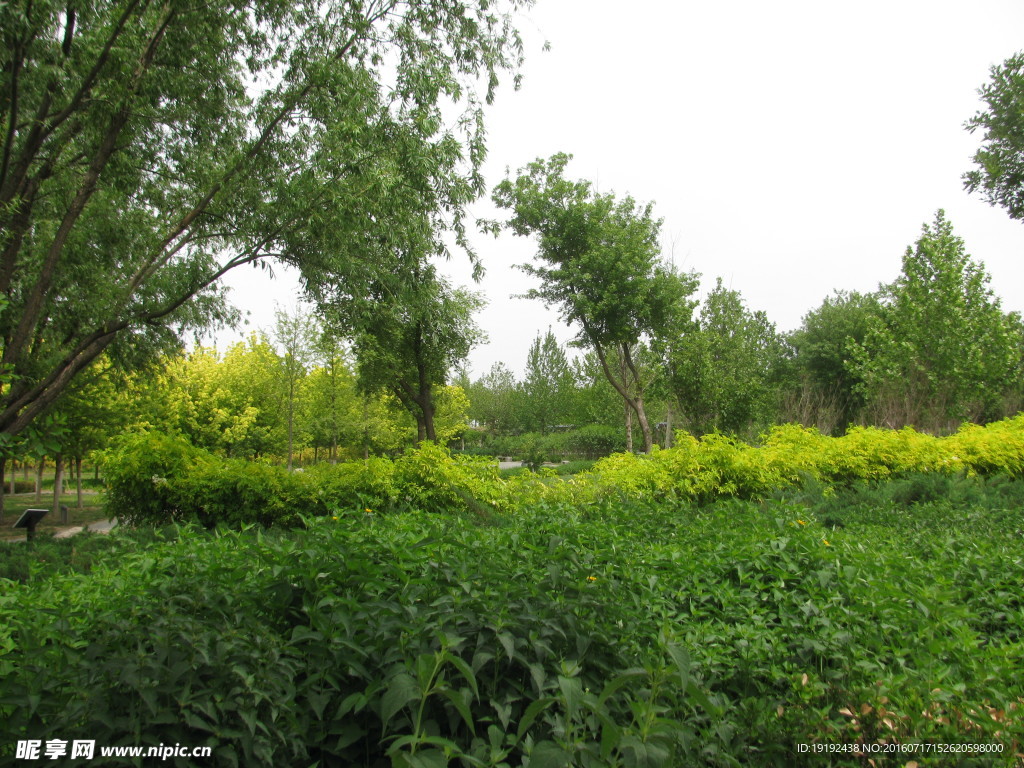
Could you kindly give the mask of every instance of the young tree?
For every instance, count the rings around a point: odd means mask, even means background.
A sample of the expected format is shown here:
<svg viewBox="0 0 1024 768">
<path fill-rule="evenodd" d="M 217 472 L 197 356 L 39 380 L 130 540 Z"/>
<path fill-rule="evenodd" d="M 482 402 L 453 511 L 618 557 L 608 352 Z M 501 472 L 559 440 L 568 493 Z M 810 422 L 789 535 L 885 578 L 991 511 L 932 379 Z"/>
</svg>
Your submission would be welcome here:
<svg viewBox="0 0 1024 768">
<path fill-rule="evenodd" d="M 564 351 L 549 328 L 543 337 L 538 333 L 528 353 L 525 375 L 521 387 L 526 430 L 546 434 L 554 425 L 566 423 L 575 382 L 571 367 Z"/>
<path fill-rule="evenodd" d="M 521 0 L 366 0 L 269 0 L 253 6 L 224 0 L 151 3 L 138 0 L 101 0 L 87 4 L 40 0 L 14 0 L 0 4 L 0 294 L 9 304 L 0 317 L 0 363 L 13 374 L 12 385 L 0 393 L 0 433 L 18 434 L 58 398 L 72 379 L 106 350 L 113 359 L 175 347 L 183 329 L 231 319 L 217 281 L 228 270 L 277 258 L 297 264 L 307 276 L 329 271 L 357 285 L 389 266 L 366 261 L 365 242 L 388 242 L 424 220 L 449 223 L 460 241 L 466 205 L 483 192 L 481 101 L 491 99 L 500 73 L 519 66 L 522 47 L 510 19 Z"/>
<path fill-rule="evenodd" d="M 472 384 L 467 393 L 470 401 L 470 418 L 494 433 L 503 434 L 510 432 L 522 422 L 520 411 L 521 398 L 515 376 L 504 362 L 499 361 L 493 364 L 489 372 Z"/>
<path fill-rule="evenodd" d="M 634 355 L 640 342 L 667 331 L 681 317 L 690 315 L 694 304 L 687 299 L 697 288 L 694 275 L 680 275 L 660 261 L 659 235 L 660 221 L 652 219 L 652 205 L 640 206 L 630 197 L 617 202 L 612 194 L 595 193 L 588 182 L 568 180 L 562 175 L 571 156 L 559 153 L 548 160 L 539 160 L 520 170 L 515 181 L 507 178 L 494 189 L 493 198 L 497 206 L 513 211 L 507 227 L 520 236 L 537 235 L 537 264 L 523 265 L 524 271 L 539 278 L 542 285 L 526 294 L 559 308 L 564 321 L 579 328 L 577 343 L 594 351 L 609 381 L 638 420 L 646 452 L 653 446 L 653 435 L 644 406 L 645 382 Z M 616 369 L 612 355 L 617 355 L 622 365 Z"/>
<path fill-rule="evenodd" d="M 982 265 L 972 260 L 941 209 L 930 226 L 926 224 L 917 243 L 904 254 L 902 275 L 884 292 L 878 315 L 871 317 L 863 343 L 854 347 L 850 371 L 862 382 L 859 387 L 876 420 L 893 427 L 911 424 L 924 428 L 945 429 L 965 419 L 993 418 L 1005 393 L 1020 370 L 1021 350 L 1018 320 L 1003 313 L 989 286 L 989 278 Z"/>
<path fill-rule="evenodd" d="M 253 333 L 247 342 L 234 344 L 222 357 L 213 349 L 202 348 L 168 362 L 164 376 L 163 413 L 157 417 L 156 426 L 172 429 L 186 435 L 195 445 L 234 456 L 282 455 L 286 445 L 286 425 L 282 415 L 285 404 L 281 358 L 265 335 Z"/>
<path fill-rule="evenodd" d="M 296 405 L 299 387 L 307 372 L 307 368 L 313 357 L 317 329 L 308 311 L 299 306 L 295 310 L 293 314 L 279 308 L 275 312 L 275 328 L 274 339 L 283 352 L 281 371 L 284 379 L 287 433 L 287 469 L 292 470 Z"/>
<path fill-rule="evenodd" d="M 777 410 L 779 395 L 778 378 L 785 355 L 783 342 L 764 313 L 750 311 L 737 291 L 725 289 L 720 278 L 701 309 L 697 328 L 690 331 L 673 346 L 670 359 L 672 389 L 688 422 L 695 431 L 705 433 L 715 429 L 738 434 L 755 433 L 772 422 Z"/>
</svg>

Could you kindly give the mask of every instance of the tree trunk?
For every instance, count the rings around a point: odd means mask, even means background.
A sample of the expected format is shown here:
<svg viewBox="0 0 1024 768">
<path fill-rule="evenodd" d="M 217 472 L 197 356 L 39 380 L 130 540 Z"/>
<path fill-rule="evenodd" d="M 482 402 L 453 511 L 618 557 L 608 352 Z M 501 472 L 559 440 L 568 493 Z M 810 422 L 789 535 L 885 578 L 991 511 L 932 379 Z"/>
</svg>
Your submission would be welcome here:
<svg viewBox="0 0 1024 768">
<path fill-rule="evenodd" d="M 4 478 L 7 460 L 4 458 L 0 458 L 0 523 L 2 523 L 4 514 Z M 11 482 L 13 488 L 14 478 L 13 469 L 11 475 L 12 479 Z"/>
<path fill-rule="evenodd" d="M 644 446 L 644 453 L 649 454 L 653 447 L 653 433 L 648 421 L 641 396 L 636 396 L 634 404 L 634 409 L 641 429 Z"/>
<path fill-rule="evenodd" d="M 63 489 L 64 460 L 62 454 L 58 453 L 55 457 L 55 464 L 54 487 L 53 506 L 52 510 L 55 517 L 60 514 L 60 524 L 68 524 L 68 513 L 61 507 L 60 500 Z"/>
<path fill-rule="evenodd" d="M 624 402 L 624 413 L 626 444 L 626 453 L 632 453 L 633 451 L 632 409 L 629 402 Z"/>
<path fill-rule="evenodd" d="M 10 469 L 10 489 L 9 493 L 12 495 L 16 493 L 16 461 L 12 459 Z M 0 485 L 2 485 L 1 481 Z"/>
<path fill-rule="evenodd" d="M 45 457 L 40 457 L 37 467 L 35 482 L 35 503 L 41 503 L 41 492 L 42 480 L 45 464 Z"/>
<path fill-rule="evenodd" d="M 79 456 L 75 456 L 75 467 L 77 490 L 77 510 L 83 510 L 83 497 L 82 474 L 82 458 Z"/>
</svg>

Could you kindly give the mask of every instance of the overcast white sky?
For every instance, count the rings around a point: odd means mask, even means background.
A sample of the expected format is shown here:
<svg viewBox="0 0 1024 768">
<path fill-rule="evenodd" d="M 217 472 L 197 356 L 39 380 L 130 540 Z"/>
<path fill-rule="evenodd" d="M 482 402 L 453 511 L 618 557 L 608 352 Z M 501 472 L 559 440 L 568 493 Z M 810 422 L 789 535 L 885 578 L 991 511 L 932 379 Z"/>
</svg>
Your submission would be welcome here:
<svg viewBox="0 0 1024 768">
<path fill-rule="evenodd" d="M 798 327 L 803 315 L 836 289 L 868 291 L 898 276 L 903 253 L 941 206 L 974 257 L 984 262 L 1006 310 L 1024 311 L 1024 225 L 963 191 L 961 178 L 981 140 L 962 126 L 981 106 L 976 90 L 988 79 L 989 68 L 1024 47 L 1024 2 L 1005 0 L 862 0 L 854 5 L 805 0 L 711 2 L 636 0 L 628 4 L 606 0 L 541 0 L 522 20 L 528 55 L 521 91 L 503 88 L 488 113 L 489 157 L 485 172 L 491 185 L 530 161 L 562 151 L 575 155 L 567 173 L 594 182 L 600 190 L 654 202 L 656 215 L 663 218 L 664 251 L 681 268 L 701 273 L 705 291 L 720 277 L 784 331 Z M 498 240 L 481 234 L 474 240 L 488 273 L 476 287 L 490 302 L 478 318 L 491 340 L 470 356 L 474 379 L 500 359 L 520 373 L 532 339 L 550 325 L 562 341 L 574 334 L 538 303 L 509 297 L 529 289 L 532 279 L 512 268 L 533 256 L 532 242 L 505 233 Z M 250 327 L 272 327 L 274 302 L 292 307 L 295 280 L 282 275 L 275 283 L 249 270 L 232 279 L 234 303 L 251 312 Z M 468 263 L 457 259 L 447 269 L 457 283 L 470 284 Z M 485 201 L 474 210 L 482 217 L 497 215 Z M 219 335 L 221 348 L 243 333 Z"/>
</svg>

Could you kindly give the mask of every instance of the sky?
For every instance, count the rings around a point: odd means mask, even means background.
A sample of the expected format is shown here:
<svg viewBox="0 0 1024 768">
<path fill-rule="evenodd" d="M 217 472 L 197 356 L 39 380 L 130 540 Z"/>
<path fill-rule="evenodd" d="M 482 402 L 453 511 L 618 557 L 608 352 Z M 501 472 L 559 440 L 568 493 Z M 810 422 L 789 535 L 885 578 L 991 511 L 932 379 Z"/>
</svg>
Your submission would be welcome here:
<svg viewBox="0 0 1024 768">
<path fill-rule="evenodd" d="M 591 181 L 597 190 L 652 203 L 662 223 L 663 255 L 681 269 L 701 274 L 703 296 L 720 278 L 784 332 L 799 327 L 802 317 L 836 290 L 870 291 L 898 277 L 904 252 L 941 207 L 973 257 L 985 264 L 1005 310 L 1024 311 L 1024 225 L 963 190 L 962 177 L 981 141 L 963 126 L 982 106 L 977 89 L 989 79 L 989 69 L 1024 47 L 1024 3 L 1016 1 L 872 0 L 844 4 L 796 0 L 675 1 L 541 0 L 520 19 L 527 52 L 521 90 L 502 87 L 487 114 L 488 154 L 484 175 L 492 186 L 531 161 L 563 151 L 574 155 L 566 176 Z M 563 343 L 576 334 L 540 303 L 512 297 L 535 284 L 514 265 L 529 262 L 535 251 L 530 238 L 474 236 L 487 275 L 472 285 L 468 260 L 457 256 L 443 267 L 454 282 L 482 292 L 489 304 L 477 317 L 489 340 L 471 353 L 468 369 L 475 379 L 500 360 L 521 375 L 532 339 L 550 327 Z M 233 302 L 249 314 L 249 327 L 216 337 L 221 348 L 255 328 L 272 328 L 274 307 L 294 308 L 299 288 L 294 276 L 279 270 L 273 283 L 262 273 L 247 270 L 230 278 Z M 471 209 L 480 218 L 502 217 L 486 198 Z"/>
</svg>

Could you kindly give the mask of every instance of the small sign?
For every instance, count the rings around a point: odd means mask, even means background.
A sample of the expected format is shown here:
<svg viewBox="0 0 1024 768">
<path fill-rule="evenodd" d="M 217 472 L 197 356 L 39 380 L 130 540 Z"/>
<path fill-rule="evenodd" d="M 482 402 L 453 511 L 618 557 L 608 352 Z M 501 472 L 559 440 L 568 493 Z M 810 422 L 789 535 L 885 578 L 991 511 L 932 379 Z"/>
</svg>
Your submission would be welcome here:
<svg viewBox="0 0 1024 768">
<path fill-rule="evenodd" d="M 14 524 L 13 528 L 23 528 L 27 529 L 27 538 L 30 540 L 34 538 L 36 526 L 47 513 L 48 509 L 30 508 L 25 511 Z"/>
</svg>

